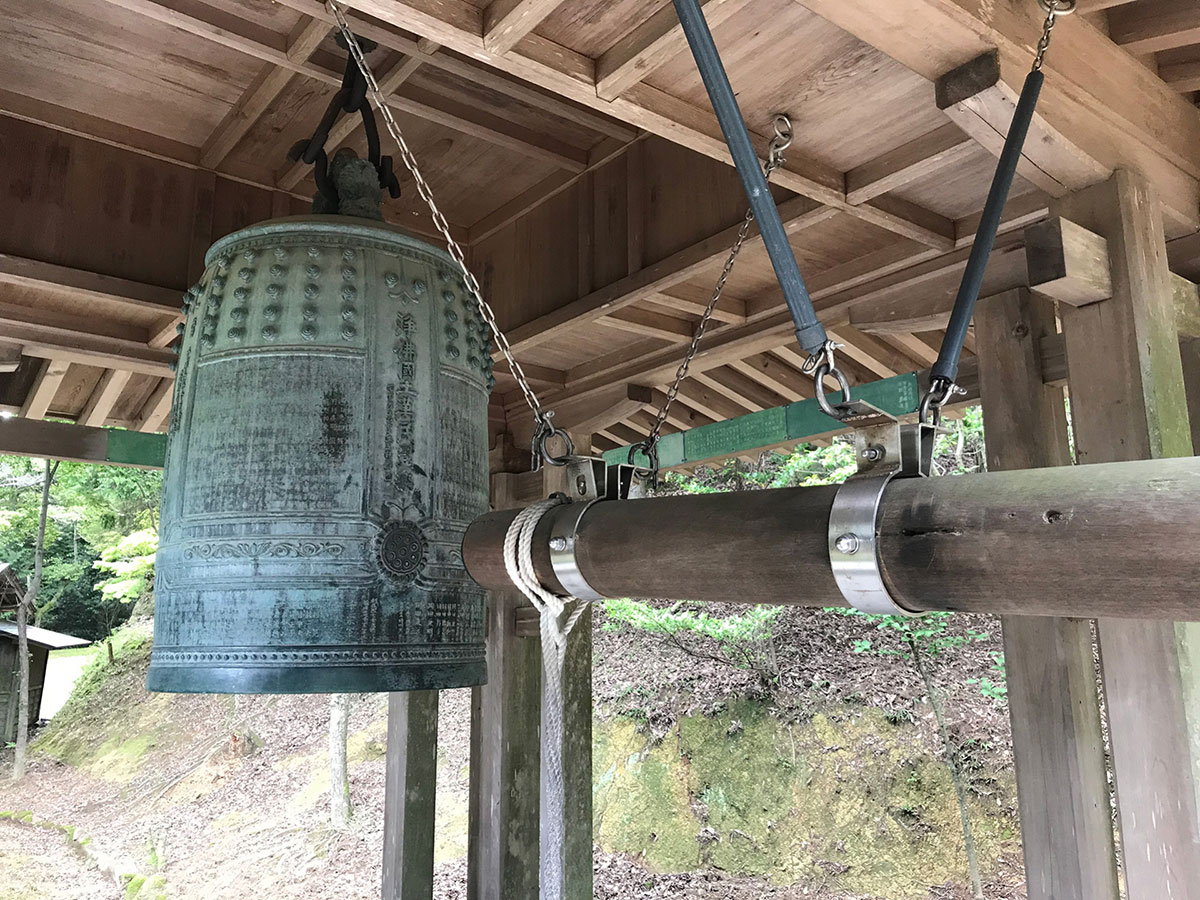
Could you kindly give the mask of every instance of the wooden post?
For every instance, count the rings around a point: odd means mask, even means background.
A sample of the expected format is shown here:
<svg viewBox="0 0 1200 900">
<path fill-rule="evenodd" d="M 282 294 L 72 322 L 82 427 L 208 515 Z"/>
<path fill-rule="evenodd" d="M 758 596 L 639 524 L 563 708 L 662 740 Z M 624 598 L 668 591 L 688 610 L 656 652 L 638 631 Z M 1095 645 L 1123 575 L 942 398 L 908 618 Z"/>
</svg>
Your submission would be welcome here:
<svg viewBox="0 0 1200 900">
<path fill-rule="evenodd" d="M 1060 306 L 1067 351 L 1077 455 L 1081 463 L 1192 455 L 1192 446 L 1159 199 L 1146 178 L 1120 170 L 1110 180 L 1054 202 L 1051 210 L 1107 238 L 1114 294 L 1110 300 L 1078 308 Z M 1197 819 L 1194 762 L 1199 747 L 1189 741 L 1186 703 L 1195 704 L 1200 650 L 1193 631 L 1160 621 L 1102 619 L 1098 622 L 1104 685 L 1113 754 L 1121 837 L 1130 900 L 1200 898 L 1200 823 Z"/>
<path fill-rule="evenodd" d="M 516 632 L 516 609 L 528 603 L 516 589 L 489 593 L 488 632 L 488 684 L 473 689 L 472 701 L 468 867 L 468 900 L 527 900 L 538 896 L 539 743 L 541 664 L 539 641 L 535 638 L 519 638 Z M 492 508 L 507 509 L 518 505 L 517 474 L 499 473 L 492 476 Z"/>
<path fill-rule="evenodd" d="M 388 723 L 382 900 L 433 900 L 434 844 L 438 715 L 438 691 L 416 691 L 389 694 Z"/>
<path fill-rule="evenodd" d="M 472 714 L 470 810 L 468 862 L 468 897 L 472 900 L 532 900 L 539 896 L 540 756 L 542 663 L 540 641 L 536 634 L 519 636 L 516 613 L 530 604 L 517 590 L 490 593 L 488 648 L 489 684 L 474 690 Z M 564 674 L 563 756 L 566 781 L 563 880 L 555 895 L 570 900 L 589 900 L 592 896 L 591 611 L 580 617 L 570 637 Z M 544 468 L 541 475 L 501 473 L 492 476 L 492 507 L 499 510 L 524 505 L 529 499 L 528 482 L 537 480 L 539 497 L 564 488 L 562 468 Z M 577 453 L 587 453 L 591 444 L 590 435 L 571 434 Z"/>
<path fill-rule="evenodd" d="M 563 722 L 561 751 L 565 776 L 565 800 L 564 804 L 565 838 L 561 849 L 563 882 L 542 896 L 560 897 L 564 900 L 593 900 L 592 819 L 592 612 L 589 607 L 580 617 L 568 640 L 563 676 Z M 556 491 L 568 492 L 564 468 L 546 468 L 543 485 L 547 495 Z M 577 455 L 585 455 L 591 452 L 591 435 L 571 433 Z"/>
<path fill-rule="evenodd" d="M 1089 619 L 1004 616 L 1002 626 L 1028 900 L 1115 900 L 1119 897 L 1107 779 Z M 981 301 L 974 318 L 989 471 L 1071 465 L 1063 388 L 1045 385 L 1038 346 L 1043 337 L 1056 333 L 1054 305 L 1021 288 Z"/>
</svg>

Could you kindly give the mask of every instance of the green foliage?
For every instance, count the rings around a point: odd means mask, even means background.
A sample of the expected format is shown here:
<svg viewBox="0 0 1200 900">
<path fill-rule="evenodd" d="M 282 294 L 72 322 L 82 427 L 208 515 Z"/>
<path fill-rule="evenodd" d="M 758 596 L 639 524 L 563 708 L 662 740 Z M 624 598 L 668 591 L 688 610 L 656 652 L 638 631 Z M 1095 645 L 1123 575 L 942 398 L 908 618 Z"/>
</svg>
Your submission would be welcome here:
<svg viewBox="0 0 1200 900">
<path fill-rule="evenodd" d="M 999 705 L 1007 704 L 1007 690 L 1005 661 L 1004 652 L 995 651 L 991 655 L 994 662 L 990 669 L 999 676 L 996 680 L 988 676 L 967 679 L 967 683 L 977 685 L 981 694 Z"/>
<path fill-rule="evenodd" d="M 129 535 L 102 553 L 101 558 L 94 563 L 94 567 L 110 574 L 96 585 L 105 597 L 128 603 L 133 603 L 149 594 L 153 586 L 155 556 L 158 546 L 158 535 L 156 531 L 145 529 Z"/>
<path fill-rule="evenodd" d="M 130 617 L 134 601 L 150 592 L 153 550 L 148 542 L 155 534 L 161 473 L 109 466 L 61 463 L 52 488 L 45 543 L 43 584 L 35 601 L 35 620 L 38 625 L 93 640 L 101 639 Z M 43 461 L 17 457 L 0 457 L 0 561 L 11 563 L 19 578 L 28 579 L 33 573 L 43 468 Z"/>
<path fill-rule="evenodd" d="M 765 682 L 772 682 L 778 678 L 779 671 L 773 645 L 771 625 L 782 612 L 782 607 L 752 606 L 745 613 L 729 616 L 715 616 L 702 609 L 693 609 L 689 605 L 678 603 L 665 607 L 630 599 L 611 599 L 604 602 L 606 617 L 605 629 L 612 631 L 623 625 L 661 637 L 690 655 L 707 658 L 758 673 Z"/>
</svg>

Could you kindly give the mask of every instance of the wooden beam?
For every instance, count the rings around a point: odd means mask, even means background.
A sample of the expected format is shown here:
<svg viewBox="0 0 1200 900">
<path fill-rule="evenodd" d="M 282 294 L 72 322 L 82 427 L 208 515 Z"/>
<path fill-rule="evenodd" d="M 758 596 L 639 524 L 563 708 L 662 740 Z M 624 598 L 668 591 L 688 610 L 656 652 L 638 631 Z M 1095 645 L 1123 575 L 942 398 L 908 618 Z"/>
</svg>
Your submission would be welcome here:
<svg viewBox="0 0 1200 900">
<path fill-rule="evenodd" d="M 853 204 L 860 204 L 952 165 L 974 152 L 976 145 L 974 140 L 954 123 L 949 123 L 846 173 L 847 200 Z"/>
<path fill-rule="evenodd" d="M 0 454 L 40 457 L 80 462 L 108 464 L 161 470 L 165 459 L 166 436 L 162 434 L 144 434 L 133 431 L 87 427 L 79 425 L 23 418 L 0 419 Z"/>
<path fill-rule="evenodd" d="M 0 342 L 0 373 L 11 373 L 15 371 L 20 367 L 22 358 L 22 349 L 20 345 L 3 342 Z"/>
<path fill-rule="evenodd" d="M 683 318 L 651 311 L 646 309 L 630 306 L 618 310 L 598 320 L 602 324 L 628 332 L 661 339 L 676 343 L 680 343 L 690 339 L 695 329 L 694 324 Z"/>
<path fill-rule="evenodd" d="M 1175 221 L 1186 224 L 1200 218 L 1200 121 L 1193 106 L 1083 17 L 1061 22 L 1046 62 L 1047 77 L 1037 117 L 1047 130 L 1042 134 L 1062 151 L 1047 158 L 1048 174 L 1065 185 L 1080 173 L 1097 166 L 1105 173 L 1121 165 L 1145 170 L 1159 188 Z M 1017 91 L 1027 74 L 1043 16 L 1039 6 L 1019 0 L 902 0 L 881 4 L 873 0 L 800 0 L 806 7 L 932 81 L 992 48 L 999 48 L 1002 79 L 1009 92 Z M 980 109 L 981 126 L 967 133 L 985 137 L 984 125 L 996 134 L 1006 133 L 1010 117 Z M 1065 134 L 1072 139 L 1065 144 L 1056 139 Z M 1034 135 L 1041 133 L 1041 124 L 1035 123 Z"/>
<path fill-rule="evenodd" d="M 623 142 L 629 142 L 637 136 L 638 130 L 604 113 L 599 104 L 593 103 L 595 110 L 563 97 L 526 83 L 535 79 L 520 81 L 502 73 L 509 70 L 504 65 L 480 64 L 469 58 L 434 53 L 424 47 L 439 47 L 440 43 L 427 37 L 411 38 L 407 29 L 360 16 L 347 10 L 347 18 L 355 33 L 375 41 L 381 46 L 406 55 L 421 58 L 425 64 L 476 84 L 559 118 Z M 335 20 L 322 0 L 276 0 L 281 5 L 335 25 Z M 549 43 L 535 38 L 537 45 Z M 478 53 L 468 53 L 467 57 L 479 57 Z M 499 60 L 508 57 L 494 56 Z"/>
<path fill-rule="evenodd" d="M 827 330 L 830 338 L 840 345 L 838 352 L 858 362 L 874 373 L 877 377 L 886 378 L 918 368 L 911 359 L 877 338 L 848 324 L 837 326 L 836 330 Z"/>
<path fill-rule="evenodd" d="M 1113 295 L 1107 243 L 1104 238 L 1062 217 L 1056 217 L 1025 229 L 1027 270 L 1030 288 L 1040 294 L 1072 306 L 1080 306 L 1105 300 Z"/>
<path fill-rule="evenodd" d="M 7 254 L 0 254 L 0 283 L 23 287 L 53 290 L 61 295 L 67 295 L 84 303 L 96 300 L 114 301 L 131 307 L 156 311 L 177 311 L 181 304 L 181 290 L 152 285 Z"/>
<path fill-rule="evenodd" d="M 216 169 L 284 90 L 294 74 L 291 70 L 266 64 L 205 142 L 200 153 L 200 163 L 204 168 Z M 289 40 L 285 53 L 288 59 L 297 62 L 307 61 L 320 45 L 330 29 L 328 23 L 313 19 L 301 22 L 296 33 Z"/>
<path fill-rule="evenodd" d="M 388 694 L 388 718 L 386 755 L 382 900 L 420 900 L 433 897 L 434 859 L 434 829 L 430 825 L 435 816 L 437 779 L 438 691 L 411 691 Z"/>
<path fill-rule="evenodd" d="M 524 324 L 509 329 L 509 339 L 514 349 L 519 352 L 553 339 L 570 330 L 583 326 L 664 291 L 720 262 L 727 254 L 741 226 L 740 221 L 717 233 L 615 282 Z M 824 220 L 824 210 L 808 198 L 798 197 L 780 204 L 780 216 L 786 225 L 801 226 Z M 759 240 L 758 232 L 754 231 L 746 243 Z"/>
<path fill-rule="evenodd" d="M 485 47 L 493 53 L 505 54 L 514 47 L 562 4 L 564 0 L 492 0 L 484 10 L 483 40 Z"/>
<path fill-rule="evenodd" d="M 44 359 L 41 365 L 32 387 L 20 411 L 21 416 L 40 420 L 46 416 L 57 392 L 69 368 L 69 363 L 60 360 Z"/>
<path fill-rule="evenodd" d="M 999 54 L 990 50 L 939 78 L 935 86 L 938 105 L 958 127 L 995 156 L 1000 155 L 1015 110 L 1019 92 L 1002 81 Z M 1017 171 L 1020 176 L 1051 196 L 1059 196 L 1107 177 L 1109 171 L 1102 163 L 1081 153 L 1064 135 L 1036 116 L 1023 149 Z"/>
<path fill-rule="evenodd" d="M 1163 229 L 1154 189 L 1145 178 L 1120 170 L 1107 182 L 1056 202 L 1052 210 L 1107 238 L 1112 269 L 1113 298 L 1080 308 L 1060 307 L 1071 377 L 1071 407 L 1077 459 L 1082 464 L 1193 454 Z M 1130 897 L 1188 897 L 1200 882 L 1200 829 L 1193 764 L 1200 747 L 1189 741 L 1187 705 L 1197 689 L 1197 675 L 1188 662 L 1197 651 L 1194 635 L 1169 623 L 1131 619 L 1100 619 L 1097 624 L 1112 751 L 1125 877 Z"/>
<path fill-rule="evenodd" d="M 814 393 L 812 379 L 785 361 L 780 356 L 769 353 L 759 353 L 742 360 L 730 362 L 729 368 L 753 380 L 763 387 L 789 402 L 793 402 L 811 397 Z"/>
<path fill-rule="evenodd" d="M 1200 91 L 1200 53 L 1197 58 L 1168 62 L 1160 62 L 1158 69 L 1159 75 L 1171 88 L 1182 93 L 1194 91 Z"/>
<path fill-rule="evenodd" d="M 166 423 L 170 412 L 174 385 L 174 379 L 163 378 L 155 387 L 143 405 L 134 424 L 135 430 L 142 432 L 157 432 L 165 430 Z"/>
<path fill-rule="evenodd" d="M 1078 618 L 1003 617 L 1002 621 L 1005 660 L 1028 900 L 1067 898 L 1115 900 L 1119 897 L 1105 755 L 1093 656 L 1091 621 Z M 975 316 L 978 335 L 980 395 L 984 412 L 988 471 L 1071 466 L 1063 390 L 1044 385 L 1038 341 L 1056 333 L 1054 305 L 1021 289 L 981 300 Z"/>
<path fill-rule="evenodd" d="M 77 424 L 88 426 L 102 426 L 110 416 L 122 393 L 129 382 L 133 373 L 121 370 L 106 369 L 77 418 Z"/>
<path fill-rule="evenodd" d="M 554 424 L 557 428 L 589 434 L 624 419 L 652 402 L 652 389 L 633 384 L 613 385 L 599 394 L 574 400 L 566 399 L 554 405 Z M 529 446 L 533 431 L 533 414 L 526 406 L 523 410 L 508 413 L 509 427 L 517 446 Z"/>
<path fill-rule="evenodd" d="M 596 92 L 600 98 L 611 101 L 647 77 L 687 48 L 687 42 L 673 7 L 668 5 L 640 24 L 633 32 L 602 54 L 596 61 Z M 710 27 L 715 28 L 748 4 L 748 0 L 706 0 L 702 4 L 703 13 Z"/>
<path fill-rule="evenodd" d="M 681 283 L 653 296 L 653 303 L 692 316 L 699 317 L 703 315 L 711 298 L 712 292 L 710 288 Z M 732 296 L 728 292 L 724 292 L 712 312 L 712 320 L 726 324 L 739 324 L 747 320 L 747 310 L 745 301 Z"/>
<path fill-rule="evenodd" d="M 488 604 L 487 653 L 488 681 L 472 690 L 467 880 L 467 895 L 474 900 L 511 900 L 538 896 L 538 868 L 541 657 L 538 640 L 517 636 L 517 611 L 530 605 L 516 589 L 489 592 Z M 499 473 L 492 476 L 491 505 L 494 510 L 521 507 L 521 474 Z M 536 497 L 542 497 L 542 473 L 528 473 L 536 480 Z"/>
<path fill-rule="evenodd" d="M 1193 3 L 1174 0 L 1142 0 L 1111 11 L 1108 15 L 1109 35 L 1113 41 L 1135 55 L 1150 54 L 1179 47 L 1200 43 L 1200 7 Z"/>
<path fill-rule="evenodd" d="M 751 411 L 749 406 L 734 400 L 696 379 L 688 379 L 680 387 L 678 397 L 689 409 L 696 411 L 707 417 L 709 421 L 719 421 L 739 417 Z M 682 427 L 695 427 L 692 423 Z"/>
<path fill-rule="evenodd" d="M 617 100 L 607 102 L 595 94 L 595 61 L 531 33 L 518 49 L 503 55 L 489 51 L 483 43 L 483 13 L 463 0 L 446 0 L 433 7 L 424 0 L 355 0 L 347 5 L 390 24 L 421 34 L 454 50 L 524 78 L 566 97 L 619 117 L 626 122 L 730 165 L 731 160 L 714 115 L 646 84 L 638 84 Z M 774 183 L 824 204 L 936 247 L 945 247 L 953 224 L 922 210 L 918 220 L 910 219 L 901 203 L 891 207 L 855 206 L 846 202 L 843 174 L 814 158 L 805 158 L 793 149 L 788 155 L 788 163 L 774 174 Z M 284 0 L 291 8 L 313 8 L 300 0 Z M 766 141 L 757 135 L 759 145 L 766 146 Z"/>
<path fill-rule="evenodd" d="M 754 411 L 777 407 L 787 402 L 785 397 L 761 384 L 757 381 L 735 370 L 727 365 L 695 373 L 692 377 L 698 382 L 706 385 Z"/>
</svg>

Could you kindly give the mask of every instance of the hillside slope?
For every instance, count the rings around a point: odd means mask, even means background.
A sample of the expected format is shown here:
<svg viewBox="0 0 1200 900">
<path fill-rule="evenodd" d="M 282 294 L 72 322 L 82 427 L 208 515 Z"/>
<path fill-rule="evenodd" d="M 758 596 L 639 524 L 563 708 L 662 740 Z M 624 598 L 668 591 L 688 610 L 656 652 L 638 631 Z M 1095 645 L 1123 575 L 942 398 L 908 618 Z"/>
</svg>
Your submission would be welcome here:
<svg viewBox="0 0 1200 900">
<path fill-rule="evenodd" d="M 920 714 L 917 687 L 888 661 L 857 658 L 845 650 L 859 624 L 832 617 L 781 624 L 780 650 L 798 661 L 770 698 L 749 673 L 697 659 L 639 632 L 604 630 L 599 615 L 596 636 L 595 798 L 597 898 L 640 898 L 936 898 L 967 897 L 961 833 L 948 772 L 935 755 L 933 734 Z M 98 890 L 94 871 L 49 867 L 46 878 L 10 895 L 21 900 L 66 896 L 224 900 L 259 898 L 374 898 L 380 881 L 386 719 L 383 695 L 359 695 L 352 706 L 349 749 L 354 821 L 348 832 L 327 827 L 327 701 L 321 697 L 235 697 L 146 694 L 143 683 L 150 647 L 148 622 L 125 629 L 115 663 L 87 672 L 67 706 L 36 741 L 33 768 L 24 784 L 4 788 L 0 809 L 40 824 L 36 841 L 40 847 L 58 825 L 103 862 L 109 877 Z M 440 900 L 462 899 L 465 868 L 469 691 L 449 691 L 442 698 L 436 839 Z M 979 751 L 971 802 L 990 897 L 1019 897 L 1018 841 L 1003 747 Z M 0 869 L 36 867 L 31 827 L 9 822 L 0 831 Z M 1002 731 L 1004 714 L 971 690 L 962 692 L 963 721 L 984 736 Z M 78 878 L 77 894 L 54 893 Z"/>
</svg>

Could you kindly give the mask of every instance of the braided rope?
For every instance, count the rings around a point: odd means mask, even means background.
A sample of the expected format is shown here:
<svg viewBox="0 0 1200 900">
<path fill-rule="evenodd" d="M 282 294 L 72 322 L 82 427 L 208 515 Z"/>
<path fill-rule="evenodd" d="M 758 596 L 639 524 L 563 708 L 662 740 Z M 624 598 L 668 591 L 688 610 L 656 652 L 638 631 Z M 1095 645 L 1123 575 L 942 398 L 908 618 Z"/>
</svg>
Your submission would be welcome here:
<svg viewBox="0 0 1200 900">
<path fill-rule="evenodd" d="M 561 900 L 564 887 L 563 849 L 565 844 L 565 773 L 562 755 L 564 695 L 562 682 L 568 637 L 590 602 L 555 594 L 541 586 L 534 569 L 532 551 L 534 533 L 543 516 L 554 508 L 570 502 L 564 495 L 557 494 L 548 499 L 534 503 L 517 514 L 506 533 L 503 552 L 507 573 L 514 584 L 539 612 L 543 670 L 541 754 L 540 867 L 540 900 Z"/>
</svg>

